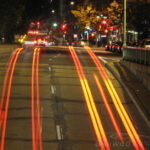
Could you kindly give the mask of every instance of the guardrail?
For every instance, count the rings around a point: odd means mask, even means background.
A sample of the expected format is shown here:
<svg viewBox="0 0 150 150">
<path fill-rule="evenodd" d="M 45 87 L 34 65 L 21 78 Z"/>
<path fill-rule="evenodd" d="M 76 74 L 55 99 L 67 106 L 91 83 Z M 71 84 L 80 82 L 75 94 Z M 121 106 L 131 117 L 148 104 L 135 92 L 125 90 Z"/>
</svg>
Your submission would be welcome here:
<svg viewBox="0 0 150 150">
<path fill-rule="evenodd" d="M 126 60 L 138 63 L 139 64 L 150 65 L 150 48 L 133 47 L 132 47 L 124 47 L 123 50 L 123 59 Z"/>
</svg>

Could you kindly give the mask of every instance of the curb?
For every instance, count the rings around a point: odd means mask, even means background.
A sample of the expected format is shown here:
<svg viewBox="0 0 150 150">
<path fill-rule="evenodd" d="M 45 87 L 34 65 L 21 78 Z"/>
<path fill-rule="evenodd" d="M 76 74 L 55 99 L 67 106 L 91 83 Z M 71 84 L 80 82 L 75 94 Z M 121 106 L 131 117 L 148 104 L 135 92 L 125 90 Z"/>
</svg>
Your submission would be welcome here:
<svg viewBox="0 0 150 150">
<path fill-rule="evenodd" d="M 148 127 L 150 128 L 150 122 L 148 118 L 142 110 L 136 101 L 136 100 L 128 88 L 122 81 L 118 76 L 108 64 L 104 59 L 99 57 L 102 62 L 106 68 L 110 71 L 119 82 L 123 88 L 127 93 L 133 103 L 141 115 L 145 121 Z"/>
</svg>

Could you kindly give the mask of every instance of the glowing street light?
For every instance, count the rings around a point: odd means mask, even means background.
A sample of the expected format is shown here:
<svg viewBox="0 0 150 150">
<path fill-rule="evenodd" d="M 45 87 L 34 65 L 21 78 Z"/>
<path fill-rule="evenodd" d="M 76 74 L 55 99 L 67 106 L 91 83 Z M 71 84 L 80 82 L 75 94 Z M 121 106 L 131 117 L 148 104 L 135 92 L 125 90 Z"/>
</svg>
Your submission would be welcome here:
<svg viewBox="0 0 150 150">
<path fill-rule="evenodd" d="M 50 11 L 53 13 L 55 13 L 55 10 Z"/>
<path fill-rule="evenodd" d="M 57 28 L 58 24 L 57 23 L 53 23 L 53 27 Z"/>
<path fill-rule="evenodd" d="M 71 1 L 70 4 L 71 5 L 73 6 L 75 4 L 74 1 Z"/>
</svg>

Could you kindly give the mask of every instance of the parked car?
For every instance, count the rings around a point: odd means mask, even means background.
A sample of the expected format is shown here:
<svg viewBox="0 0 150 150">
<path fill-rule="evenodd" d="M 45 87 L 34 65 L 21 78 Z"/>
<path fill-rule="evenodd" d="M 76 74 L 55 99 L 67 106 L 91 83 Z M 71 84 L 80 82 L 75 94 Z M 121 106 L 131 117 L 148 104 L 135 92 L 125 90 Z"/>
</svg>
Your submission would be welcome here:
<svg viewBox="0 0 150 150">
<path fill-rule="evenodd" d="M 143 43 L 143 47 L 146 48 L 150 48 L 150 39 L 145 39 Z"/>
<path fill-rule="evenodd" d="M 123 47 L 123 42 L 116 42 L 115 47 L 115 52 L 120 53 L 122 53 Z"/>
<path fill-rule="evenodd" d="M 112 43 L 109 48 L 110 51 L 114 51 L 115 43 L 117 42 L 112 42 Z"/>
<path fill-rule="evenodd" d="M 110 43 L 107 43 L 105 46 L 105 50 L 108 51 L 109 51 L 109 47 Z"/>
</svg>

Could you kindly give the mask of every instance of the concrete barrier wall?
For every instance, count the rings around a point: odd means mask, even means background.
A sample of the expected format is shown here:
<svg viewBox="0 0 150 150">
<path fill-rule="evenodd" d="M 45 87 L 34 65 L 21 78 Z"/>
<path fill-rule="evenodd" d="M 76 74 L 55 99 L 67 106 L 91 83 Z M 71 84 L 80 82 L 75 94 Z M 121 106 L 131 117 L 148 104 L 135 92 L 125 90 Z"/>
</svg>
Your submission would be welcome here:
<svg viewBox="0 0 150 150">
<path fill-rule="evenodd" d="M 144 84 L 146 88 L 150 91 L 150 67 L 145 65 L 135 63 L 130 61 L 122 60 L 121 63 L 123 65 L 129 69 L 134 75 L 136 75 L 137 78 Z"/>
<path fill-rule="evenodd" d="M 124 47 L 123 50 L 123 59 L 126 60 L 134 62 L 141 64 L 148 65 L 150 66 L 150 50 L 149 48 L 133 47 Z"/>
</svg>

